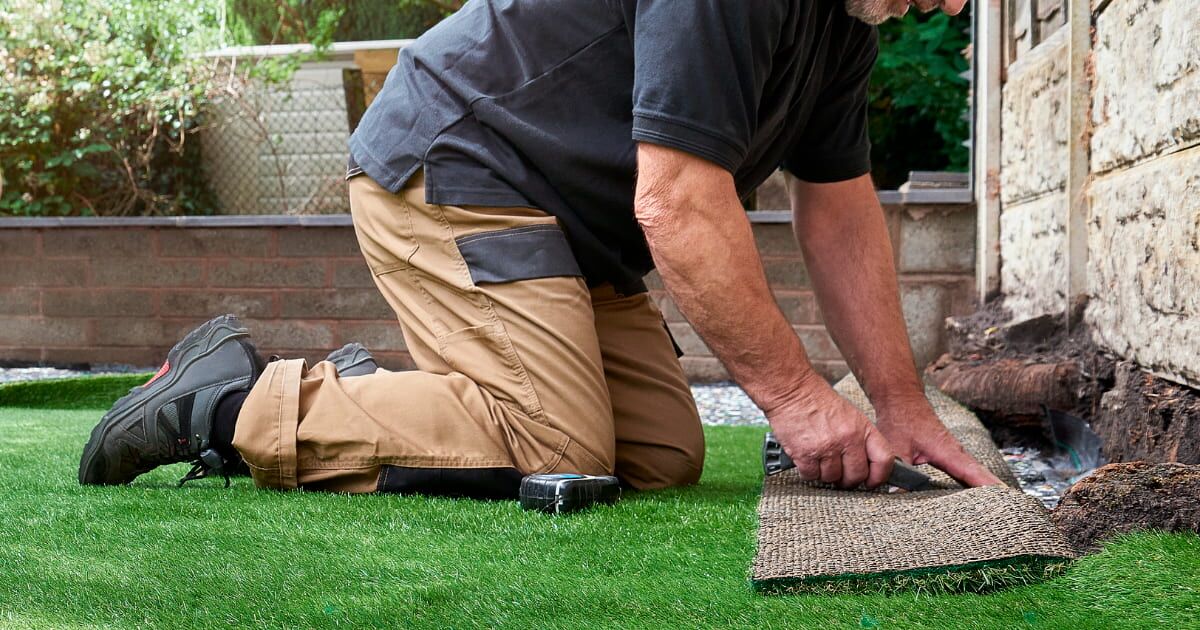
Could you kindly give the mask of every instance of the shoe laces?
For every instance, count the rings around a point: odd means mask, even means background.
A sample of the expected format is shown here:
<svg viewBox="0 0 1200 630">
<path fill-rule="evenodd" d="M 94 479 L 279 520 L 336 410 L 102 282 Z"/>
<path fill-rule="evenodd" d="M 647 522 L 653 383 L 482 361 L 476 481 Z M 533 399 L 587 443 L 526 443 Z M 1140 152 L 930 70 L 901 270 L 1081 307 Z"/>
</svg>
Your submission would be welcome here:
<svg viewBox="0 0 1200 630">
<path fill-rule="evenodd" d="M 224 479 L 224 488 L 230 488 L 231 480 L 226 470 L 225 461 L 223 457 L 213 449 L 208 449 L 200 453 L 199 458 L 192 463 L 192 467 L 189 471 L 178 483 L 179 488 L 189 481 L 207 478 L 215 474 L 221 475 Z"/>
</svg>

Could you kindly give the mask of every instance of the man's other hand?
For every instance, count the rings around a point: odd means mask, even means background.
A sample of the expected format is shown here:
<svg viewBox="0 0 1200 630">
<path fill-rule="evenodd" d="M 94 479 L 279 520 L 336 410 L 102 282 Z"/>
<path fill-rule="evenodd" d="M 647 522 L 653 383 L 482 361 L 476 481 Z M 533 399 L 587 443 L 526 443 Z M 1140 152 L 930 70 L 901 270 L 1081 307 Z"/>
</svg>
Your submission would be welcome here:
<svg viewBox="0 0 1200 630">
<path fill-rule="evenodd" d="M 924 396 L 918 395 L 909 400 L 877 405 L 877 428 L 885 435 L 899 457 L 911 464 L 931 464 L 967 486 L 1003 485 L 1002 481 L 976 461 L 940 421 Z"/>
<path fill-rule="evenodd" d="M 774 433 L 794 463 L 803 479 L 831 483 L 847 489 L 856 487 L 865 482 L 869 489 L 885 483 L 893 467 L 894 451 L 882 433 L 855 407 L 818 377 L 803 390 L 790 397 L 782 404 L 766 412 Z"/>
</svg>

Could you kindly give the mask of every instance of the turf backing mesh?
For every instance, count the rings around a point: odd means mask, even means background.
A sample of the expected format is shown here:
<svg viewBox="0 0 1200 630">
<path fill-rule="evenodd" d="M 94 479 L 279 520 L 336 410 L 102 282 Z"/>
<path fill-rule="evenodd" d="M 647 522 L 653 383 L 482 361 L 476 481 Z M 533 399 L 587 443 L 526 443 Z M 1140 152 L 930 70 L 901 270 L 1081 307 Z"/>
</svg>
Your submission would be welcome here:
<svg viewBox="0 0 1200 630">
<path fill-rule="evenodd" d="M 964 488 L 944 473 L 928 465 L 919 467 L 933 479 L 932 489 L 915 492 L 840 490 L 825 484 L 801 481 L 795 468 L 766 479 L 758 510 L 759 522 L 757 554 L 752 566 L 751 582 L 759 592 L 823 592 L 917 590 L 936 592 L 980 592 L 1043 579 L 1065 565 L 1075 554 L 1050 521 L 1047 511 L 1038 501 L 1023 494 L 984 427 L 972 413 L 934 388 L 926 392 L 939 418 L 973 456 L 1004 481 L 1009 487 Z M 849 376 L 835 387 L 839 392 L 874 420 L 874 412 L 860 386 Z"/>
</svg>

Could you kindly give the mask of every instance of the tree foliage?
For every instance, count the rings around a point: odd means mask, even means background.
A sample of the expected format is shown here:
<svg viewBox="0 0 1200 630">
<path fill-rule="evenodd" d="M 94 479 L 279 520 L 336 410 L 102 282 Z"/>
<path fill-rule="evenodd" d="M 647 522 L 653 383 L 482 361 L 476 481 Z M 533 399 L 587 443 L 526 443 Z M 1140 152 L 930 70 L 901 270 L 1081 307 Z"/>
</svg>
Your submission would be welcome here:
<svg viewBox="0 0 1200 630">
<path fill-rule="evenodd" d="M 113 214 L 197 212 L 206 207 L 206 194 L 198 176 L 198 153 L 187 139 L 200 114 L 200 102 L 208 86 L 203 78 L 207 61 L 194 55 L 215 40 L 210 37 L 218 19 L 211 2 L 200 0 L 146 3 L 129 0 L 112 0 L 102 3 L 86 0 L 7 0 L 0 11 L 0 98 L 0 174 L 5 182 L 0 197 L 0 213 L 23 215 Z"/>
<path fill-rule="evenodd" d="M 300 43 L 310 41 L 310 32 L 320 29 L 320 21 L 336 13 L 339 19 L 332 29 L 333 40 L 341 41 L 415 38 L 462 5 L 462 0 L 229 0 L 230 28 L 238 34 L 239 39 L 258 44 Z"/>
<path fill-rule="evenodd" d="M 968 108 L 968 81 L 959 75 L 970 67 L 963 53 L 970 42 L 967 32 L 969 17 L 965 15 L 953 17 L 940 13 L 917 15 L 911 12 L 905 18 L 886 22 L 880 26 L 880 53 L 870 86 L 870 129 L 873 145 L 874 175 L 878 186 L 892 188 L 905 181 L 909 170 L 966 170 L 969 150 L 961 144 L 968 138 L 969 124 L 965 117 Z"/>
</svg>

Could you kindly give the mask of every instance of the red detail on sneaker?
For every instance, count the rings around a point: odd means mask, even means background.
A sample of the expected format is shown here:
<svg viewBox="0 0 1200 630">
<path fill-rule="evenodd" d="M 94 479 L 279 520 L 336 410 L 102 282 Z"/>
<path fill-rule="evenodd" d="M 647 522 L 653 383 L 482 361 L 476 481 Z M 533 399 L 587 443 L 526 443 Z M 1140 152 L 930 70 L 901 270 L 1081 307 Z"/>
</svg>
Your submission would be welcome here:
<svg viewBox="0 0 1200 630">
<path fill-rule="evenodd" d="M 149 386 L 152 383 L 168 372 L 170 368 L 169 360 L 164 362 L 164 363 L 153 377 L 144 384 L 143 387 Z"/>
</svg>

